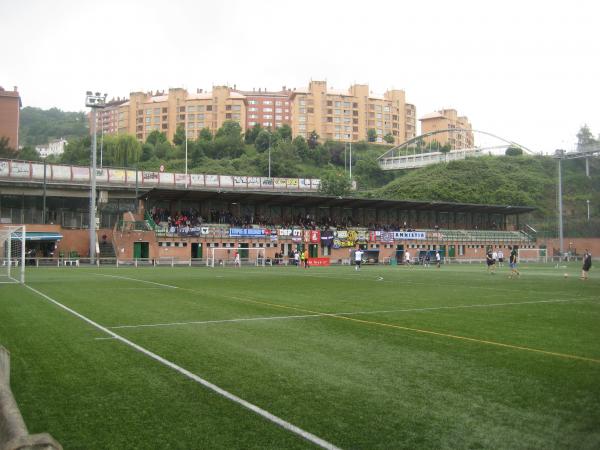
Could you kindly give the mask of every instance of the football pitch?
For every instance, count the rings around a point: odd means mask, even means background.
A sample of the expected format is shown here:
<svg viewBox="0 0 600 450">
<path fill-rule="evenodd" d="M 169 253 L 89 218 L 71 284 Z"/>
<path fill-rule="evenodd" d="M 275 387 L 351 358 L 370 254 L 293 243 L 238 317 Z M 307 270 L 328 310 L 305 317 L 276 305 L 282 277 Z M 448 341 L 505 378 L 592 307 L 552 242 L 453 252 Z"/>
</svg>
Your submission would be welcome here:
<svg viewBox="0 0 600 450">
<path fill-rule="evenodd" d="M 67 449 L 276 449 L 323 448 L 366 449 L 530 449 L 600 449 L 600 279 L 592 268 L 590 281 L 579 281 L 579 266 L 521 265 L 521 278 L 509 279 L 507 266 L 490 275 L 482 264 L 429 267 L 364 266 L 359 272 L 348 266 L 303 269 L 292 267 L 194 268 L 28 268 L 25 285 L 0 285 L 0 343 L 11 351 L 11 386 L 31 433 L 48 431 Z"/>
</svg>

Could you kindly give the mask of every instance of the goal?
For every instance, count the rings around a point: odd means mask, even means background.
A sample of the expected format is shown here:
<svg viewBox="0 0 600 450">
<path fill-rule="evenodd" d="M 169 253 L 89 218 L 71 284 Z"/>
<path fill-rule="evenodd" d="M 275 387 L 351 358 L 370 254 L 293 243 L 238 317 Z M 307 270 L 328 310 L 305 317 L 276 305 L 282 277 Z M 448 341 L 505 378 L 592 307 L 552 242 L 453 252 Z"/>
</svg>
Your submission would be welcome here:
<svg viewBox="0 0 600 450">
<path fill-rule="evenodd" d="M 25 283 L 25 226 L 8 226 L 0 228 L 0 283 Z"/>
<path fill-rule="evenodd" d="M 265 266 L 265 248 L 238 248 L 214 247 L 210 249 L 210 254 L 207 258 L 207 266 L 212 267 L 234 267 L 238 266 L 235 256 L 236 252 L 240 254 L 239 262 L 239 266 L 245 265 L 260 266 Z"/>
<path fill-rule="evenodd" d="M 547 248 L 518 248 L 518 258 L 519 262 L 538 262 L 547 263 L 548 261 L 547 252 Z"/>
</svg>

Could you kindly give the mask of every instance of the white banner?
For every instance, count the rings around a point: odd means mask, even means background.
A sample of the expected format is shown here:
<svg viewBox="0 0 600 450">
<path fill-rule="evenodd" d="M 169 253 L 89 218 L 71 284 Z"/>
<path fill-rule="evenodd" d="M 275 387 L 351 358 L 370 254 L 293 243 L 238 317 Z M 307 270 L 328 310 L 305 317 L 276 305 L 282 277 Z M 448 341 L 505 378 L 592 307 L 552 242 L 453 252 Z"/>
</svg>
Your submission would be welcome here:
<svg viewBox="0 0 600 450">
<path fill-rule="evenodd" d="M 233 176 L 220 175 L 219 178 L 221 187 L 233 187 Z"/>
<path fill-rule="evenodd" d="M 190 184 L 189 183 L 189 179 L 188 175 L 184 174 L 176 173 L 175 176 L 175 184 L 182 185 Z"/>
<path fill-rule="evenodd" d="M 0 176 L 7 177 L 9 176 L 9 162 L 7 161 L 0 161 Z"/>
<path fill-rule="evenodd" d="M 161 172 L 163 173 L 159 173 L 159 182 L 162 186 L 162 184 L 167 185 L 174 185 L 174 175 L 173 173 L 169 173 Z"/>
<path fill-rule="evenodd" d="M 157 184 L 159 179 L 159 175 L 158 172 L 151 172 L 146 171 L 142 172 L 142 184 Z"/>
<path fill-rule="evenodd" d="M 109 169 L 109 181 L 112 183 L 125 183 L 125 177 L 126 175 L 125 170 L 117 169 Z"/>
<path fill-rule="evenodd" d="M 249 177 L 248 176 L 247 181 L 248 188 L 260 188 L 260 177 Z"/>
<path fill-rule="evenodd" d="M 42 179 L 43 181 L 44 175 L 44 166 L 43 164 L 35 163 L 31 163 L 32 178 L 36 179 Z M 48 181 L 50 178 L 50 171 L 48 166 L 46 170 L 46 175 Z"/>
<path fill-rule="evenodd" d="M 190 174 L 190 184 L 194 186 L 204 186 L 204 175 L 202 174 Z"/>
<path fill-rule="evenodd" d="M 52 165 L 52 180 L 55 181 L 62 180 L 66 181 L 70 181 L 71 179 L 71 167 L 69 166 L 64 166 Z M 14 166 L 13 164 L 13 168 L 14 170 Z"/>
<path fill-rule="evenodd" d="M 218 187 L 219 185 L 219 176 L 217 175 L 205 175 L 205 182 L 206 186 L 214 187 Z"/>
<path fill-rule="evenodd" d="M 79 167 L 73 166 L 72 169 L 73 180 L 76 181 L 89 181 L 90 179 L 90 172 L 89 168 L 85 167 Z"/>
</svg>

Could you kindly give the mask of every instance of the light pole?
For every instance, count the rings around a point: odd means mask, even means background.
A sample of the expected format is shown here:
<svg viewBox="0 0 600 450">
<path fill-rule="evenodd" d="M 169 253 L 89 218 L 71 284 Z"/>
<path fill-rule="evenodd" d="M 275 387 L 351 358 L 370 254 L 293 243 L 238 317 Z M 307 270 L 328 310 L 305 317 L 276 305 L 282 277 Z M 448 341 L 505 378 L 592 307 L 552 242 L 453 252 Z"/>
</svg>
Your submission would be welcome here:
<svg viewBox="0 0 600 450">
<path fill-rule="evenodd" d="M 185 133 L 185 185 L 184 183 L 186 190 L 188 187 L 188 115 L 186 111 L 185 123 L 184 121 L 185 127 L 184 131 Z"/>
<path fill-rule="evenodd" d="M 98 92 L 94 93 L 86 91 L 86 106 L 91 108 L 91 116 L 92 128 L 91 132 L 92 138 L 90 179 L 91 179 L 90 192 L 89 230 L 90 245 L 89 249 L 90 253 L 90 264 L 95 264 L 96 242 L 96 161 L 97 157 L 96 152 L 97 143 L 96 128 L 96 121 L 97 109 L 105 106 L 107 94 L 102 95 Z"/>
<path fill-rule="evenodd" d="M 589 223 L 590 219 L 590 200 L 588 199 L 586 200 L 587 206 L 587 220 Z"/>
<path fill-rule="evenodd" d="M 562 171 L 561 162 L 565 154 L 565 150 L 559 149 L 555 151 L 555 157 L 558 161 L 558 201 L 559 237 L 560 255 L 561 261 L 564 256 L 563 229 L 562 196 Z"/>
</svg>

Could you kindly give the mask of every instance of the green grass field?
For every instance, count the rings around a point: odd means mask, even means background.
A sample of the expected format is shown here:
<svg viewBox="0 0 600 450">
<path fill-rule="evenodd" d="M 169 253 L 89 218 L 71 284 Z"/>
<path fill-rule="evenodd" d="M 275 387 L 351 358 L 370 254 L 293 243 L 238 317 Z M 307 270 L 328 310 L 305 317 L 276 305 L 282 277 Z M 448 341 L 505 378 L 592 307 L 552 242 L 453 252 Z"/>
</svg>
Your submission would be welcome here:
<svg viewBox="0 0 600 450">
<path fill-rule="evenodd" d="M 291 267 L 224 269 L 196 268 L 40 268 L 27 271 L 27 286 L 0 284 L 0 341 L 12 354 L 12 388 L 31 432 L 49 432 L 68 449 L 150 449 L 167 448 L 278 449 L 317 448 L 316 444 L 199 383 L 197 376 L 322 440 L 322 445 L 350 449 L 530 449 L 600 449 L 600 279 L 592 268 L 590 281 L 579 281 L 578 266 L 556 269 L 550 265 L 522 265 L 522 278 L 508 280 L 506 267 L 489 276 L 482 265 L 455 265 L 438 268 L 366 266 L 359 273 L 348 267 L 299 269 Z M 57 305 L 52 299 L 113 332 L 114 336 Z M 162 363 L 141 350 L 163 357 Z"/>
</svg>

